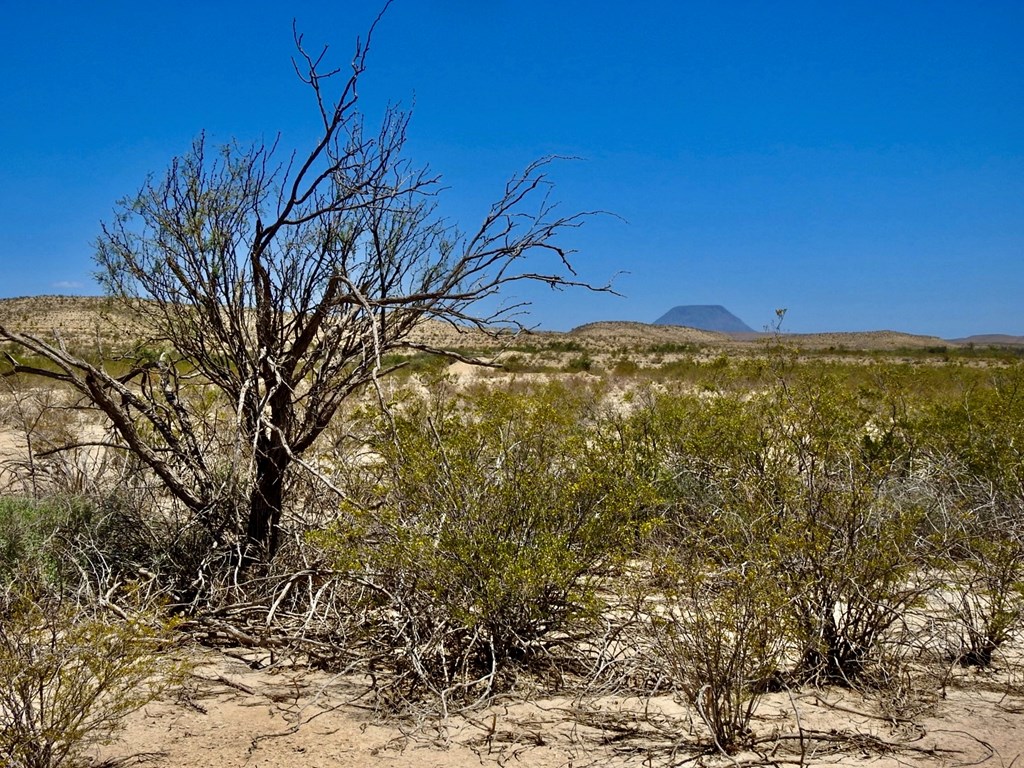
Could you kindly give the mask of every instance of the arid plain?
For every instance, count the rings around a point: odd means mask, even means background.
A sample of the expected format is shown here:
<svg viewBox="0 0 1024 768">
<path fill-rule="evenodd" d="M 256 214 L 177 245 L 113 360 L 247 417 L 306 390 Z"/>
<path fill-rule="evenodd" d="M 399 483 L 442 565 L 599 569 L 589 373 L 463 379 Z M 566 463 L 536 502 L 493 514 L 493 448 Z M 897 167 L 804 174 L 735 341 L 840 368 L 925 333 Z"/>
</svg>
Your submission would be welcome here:
<svg viewBox="0 0 1024 768">
<path fill-rule="evenodd" d="M 849 685 L 794 683 L 761 694 L 751 721 L 757 747 L 735 751 L 697 748 L 705 739 L 701 717 L 672 686 L 613 690 L 566 670 L 565 675 L 525 674 L 484 704 L 441 718 L 425 711 L 391 711 L 374 696 L 372 671 L 355 665 L 328 670 L 312 668 L 300 653 L 284 653 L 217 633 L 205 628 L 174 650 L 195 665 L 184 683 L 128 717 L 118 740 L 91 750 L 97 764 L 175 766 L 420 766 L 519 765 L 536 768 L 595 765 L 739 765 L 1014 766 L 1024 754 L 1024 651 L 1017 627 L 1001 646 L 993 664 L 984 668 L 937 655 L 918 640 L 902 647 L 894 679 Z M 493 336 L 432 323 L 417 332 L 416 343 L 494 362 L 501 367 L 480 367 L 410 352 L 410 369 L 383 383 L 389 393 L 407 389 L 427 391 L 441 379 L 456 387 L 529 387 L 560 380 L 569 389 L 598 388 L 611 407 L 628 410 L 639 392 L 710 391 L 719 385 L 722 369 L 761 360 L 786 359 L 788 365 L 812 364 L 839 376 L 882 363 L 912 376 L 914 369 L 971 368 L 998 372 L 1016 367 L 1020 348 L 889 332 L 734 337 L 695 329 L 601 321 L 565 333 L 529 332 Z M 0 321 L 16 330 L 44 336 L 77 349 L 90 348 L 114 355 L 132 346 L 132 320 L 100 299 L 38 297 L 0 301 Z M 28 410 L 44 401 L 59 409 L 75 405 L 57 395 L 47 401 L 43 387 L 20 379 L 0 390 L 0 492 L 7 496 L 31 495 Z M 921 638 L 944 631 L 941 610 L 930 596 L 908 602 L 893 632 Z M 62 429 L 101 440 L 106 425 L 92 413 L 75 410 Z M 103 464 L 102 448 L 77 454 L 84 475 Z"/>
</svg>

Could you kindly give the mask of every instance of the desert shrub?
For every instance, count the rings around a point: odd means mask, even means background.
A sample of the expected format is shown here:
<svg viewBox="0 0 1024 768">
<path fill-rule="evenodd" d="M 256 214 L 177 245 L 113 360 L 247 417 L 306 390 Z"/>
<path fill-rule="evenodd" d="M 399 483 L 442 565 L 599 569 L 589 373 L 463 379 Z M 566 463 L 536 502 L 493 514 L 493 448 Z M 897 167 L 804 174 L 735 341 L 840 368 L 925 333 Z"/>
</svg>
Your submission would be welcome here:
<svg viewBox="0 0 1024 768">
<path fill-rule="evenodd" d="M 678 354 L 692 354 L 699 351 L 699 346 L 691 343 L 667 342 L 652 344 L 647 346 L 642 350 L 644 354 L 651 355 Z"/>
<path fill-rule="evenodd" d="M 584 352 L 583 354 L 569 360 L 565 367 L 568 372 L 589 372 L 594 368 L 595 364 L 593 360 L 588 353 Z"/>
<path fill-rule="evenodd" d="M 990 483 L 955 471 L 956 478 L 944 488 L 943 502 L 931 516 L 930 524 L 937 527 L 935 537 L 939 541 L 934 558 L 937 571 L 942 576 L 942 588 L 936 592 L 950 622 L 952 633 L 945 651 L 949 658 L 965 666 L 987 667 L 992 665 L 996 652 L 1015 636 L 1024 623 L 1024 507 L 1015 506 L 995 491 Z"/>
<path fill-rule="evenodd" d="M 991 666 L 994 654 L 1020 630 L 1024 614 L 1024 448 L 1024 370 L 1018 365 L 996 373 L 987 385 L 974 381 L 953 399 L 940 400 L 932 405 L 923 430 L 932 467 L 943 489 L 946 502 L 934 524 L 944 542 L 939 563 L 946 579 L 942 595 L 955 628 L 955 645 L 950 652 L 955 659 L 965 665 Z"/>
<path fill-rule="evenodd" d="M 964 666 L 988 667 L 992 665 L 994 654 L 1018 633 L 1024 616 L 1024 545 L 1018 532 L 1007 532 L 1002 536 L 988 535 L 972 537 L 966 544 L 964 551 L 951 565 L 947 574 L 949 580 L 944 593 L 956 628 L 957 646 L 953 651 L 954 659 Z"/>
<path fill-rule="evenodd" d="M 868 401 L 830 377 L 792 381 L 763 400 L 767 427 L 779 449 L 770 478 L 769 513 L 776 535 L 771 539 L 779 570 L 779 579 L 789 594 L 793 625 L 800 648 L 799 676 L 821 682 L 851 684 L 878 655 L 879 646 L 889 631 L 930 587 L 924 578 L 929 548 L 922 539 L 923 508 L 912 495 L 903 493 L 901 482 L 910 445 Z M 891 435 L 879 442 L 878 433 Z"/>
<path fill-rule="evenodd" d="M 125 716 L 143 706 L 180 679 L 185 667 L 167 653 L 174 626 L 154 612 L 104 612 L 98 605 L 75 602 L 52 588 L 37 574 L 25 569 L 0 592 L 0 763 L 19 768 L 44 768 L 85 765 L 84 753 L 94 745 L 107 742 L 117 733 Z"/>
<path fill-rule="evenodd" d="M 657 479 L 659 490 L 668 503 L 664 532 L 667 537 L 678 536 L 682 540 L 691 540 L 695 531 L 702 531 L 710 538 L 721 528 L 717 518 L 722 514 L 723 496 L 745 472 L 756 470 L 764 451 L 761 428 L 756 414 L 742 397 L 727 393 L 711 395 L 674 395 L 657 397 L 648 408 L 637 410 L 632 417 L 633 425 L 644 437 L 633 442 L 645 446 L 649 455 L 659 461 L 661 470 Z"/>
<path fill-rule="evenodd" d="M 637 375 L 641 369 L 639 365 L 635 360 L 629 359 L 622 359 L 615 361 L 612 371 L 614 375 L 622 377 L 632 377 Z"/>
<path fill-rule="evenodd" d="M 597 609 L 597 587 L 633 550 L 644 526 L 645 485 L 631 477 L 621 443 L 592 420 L 593 400 L 556 385 L 525 393 L 485 391 L 405 404 L 392 421 L 382 420 L 369 442 L 378 458 L 358 504 L 349 503 L 342 521 L 320 538 L 340 568 L 347 569 L 365 589 L 354 603 L 370 617 L 369 631 L 396 663 L 396 690 L 404 696 L 432 692 L 445 710 L 453 700 L 467 704 L 507 686 L 515 669 L 533 662 L 573 624 Z"/>
<path fill-rule="evenodd" d="M 715 747 L 728 754 L 752 743 L 754 737 L 750 724 L 758 702 L 778 673 L 785 652 L 785 596 L 768 571 L 753 564 L 720 569 L 713 562 L 687 563 L 677 570 L 669 565 L 678 577 L 666 591 L 664 604 L 658 606 L 650 621 L 658 651 L 671 673 L 675 689 L 708 728 Z"/>
<path fill-rule="evenodd" d="M 52 497 L 37 499 L 11 496 L 0 498 L 0 585 L 9 582 L 23 567 L 31 566 L 53 583 L 76 579 L 79 572 L 68 552 L 68 540 L 76 537 L 87 528 L 93 513 L 92 505 L 88 500 L 76 497 Z"/>
<path fill-rule="evenodd" d="M 708 554 L 716 567 L 737 568 L 748 564 L 766 574 L 786 595 L 784 607 L 788 637 L 795 652 L 797 679 L 850 685 L 876 660 L 887 633 L 930 587 L 922 569 L 926 561 L 918 536 L 919 511 L 894 502 L 881 492 L 869 492 L 852 477 L 810 490 L 797 478 L 744 473 L 726 485 L 716 481 L 713 492 L 705 492 L 706 519 L 689 542 L 678 540 L 677 546 Z"/>
<path fill-rule="evenodd" d="M 430 376 L 439 374 L 451 363 L 450 359 L 441 355 L 425 352 L 417 352 L 412 354 L 394 353 L 383 356 L 381 362 L 382 367 L 387 368 L 400 366 L 400 369 L 404 375 L 418 374 Z"/>
<path fill-rule="evenodd" d="M 922 577 L 928 549 L 922 540 L 923 505 L 903 488 L 913 443 L 886 410 L 893 399 L 886 393 L 866 393 L 818 371 L 791 371 L 761 392 L 749 394 L 723 392 L 661 401 L 658 425 L 666 451 L 663 490 L 671 506 L 666 529 L 679 547 L 700 551 L 722 569 L 750 562 L 771 575 L 786 593 L 787 624 L 797 656 L 797 675 L 802 679 L 850 685 L 879 654 L 880 643 L 928 587 Z"/>
<path fill-rule="evenodd" d="M 959 483 L 964 477 L 974 480 L 975 490 L 980 491 L 985 502 L 994 501 L 997 508 L 1001 505 L 1016 505 L 1024 496 L 1024 366 L 1017 365 L 994 374 L 988 385 L 972 383 L 953 400 L 942 399 L 934 404 L 924 425 L 924 431 L 928 438 L 928 447 L 936 461 L 954 467 L 956 474 L 949 478 Z"/>
<path fill-rule="evenodd" d="M 878 656 L 879 644 L 884 641 L 886 632 L 903 618 L 909 608 L 917 604 L 929 585 L 921 580 L 924 562 L 916 534 L 918 515 L 878 495 L 861 495 L 863 488 L 851 485 L 818 492 L 804 509 L 782 521 L 776 542 L 780 578 L 791 598 L 790 605 L 797 640 L 801 647 L 798 674 L 802 679 L 851 685 Z"/>
<path fill-rule="evenodd" d="M 556 339 L 554 340 L 548 340 L 544 343 L 543 348 L 548 351 L 557 352 L 586 352 L 586 347 L 578 341 L 572 340 L 566 340 Z"/>
<path fill-rule="evenodd" d="M 57 505 L 38 502 L 26 498 L 4 497 L 0 499 L 0 582 L 8 583 L 20 566 L 27 561 L 43 559 L 48 542 L 67 515 L 67 511 Z"/>
<path fill-rule="evenodd" d="M 212 545 L 205 527 L 187 523 L 167 510 L 155 515 L 130 495 L 113 494 L 99 499 L 57 496 L 38 499 L 10 497 L 0 499 L 0 583 L 8 582 L 23 567 L 30 567 L 52 587 L 95 594 L 105 593 L 114 585 L 138 579 L 140 573 L 147 573 L 155 579 L 153 586 L 180 604 L 194 603 L 199 596 L 195 581 L 209 581 L 212 568 L 209 563 Z M 208 590 L 201 598 L 209 598 Z"/>
</svg>

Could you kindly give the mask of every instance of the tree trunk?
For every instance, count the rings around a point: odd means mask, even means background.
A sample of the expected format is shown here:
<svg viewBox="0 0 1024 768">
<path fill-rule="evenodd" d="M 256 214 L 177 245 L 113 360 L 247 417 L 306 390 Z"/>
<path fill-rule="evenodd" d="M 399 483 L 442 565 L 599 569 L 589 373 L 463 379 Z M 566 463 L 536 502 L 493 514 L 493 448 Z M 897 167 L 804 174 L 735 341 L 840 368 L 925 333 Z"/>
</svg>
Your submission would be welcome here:
<svg viewBox="0 0 1024 768">
<path fill-rule="evenodd" d="M 276 553 L 280 543 L 280 520 L 282 512 L 286 475 L 291 459 L 276 433 L 261 435 L 256 446 L 254 486 L 251 493 L 247 526 L 247 543 L 246 562 L 270 560 Z"/>
</svg>

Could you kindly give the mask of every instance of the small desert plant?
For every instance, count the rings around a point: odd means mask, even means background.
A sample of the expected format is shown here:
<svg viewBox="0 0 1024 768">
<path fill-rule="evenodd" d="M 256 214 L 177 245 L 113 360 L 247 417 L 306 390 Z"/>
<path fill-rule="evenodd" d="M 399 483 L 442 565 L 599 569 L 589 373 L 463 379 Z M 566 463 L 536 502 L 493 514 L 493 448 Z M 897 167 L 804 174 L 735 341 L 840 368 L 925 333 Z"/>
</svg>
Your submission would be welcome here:
<svg viewBox="0 0 1024 768">
<path fill-rule="evenodd" d="M 870 663 L 880 658 L 878 651 L 890 628 L 902 620 L 908 609 L 917 603 L 929 587 L 920 577 L 924 559 L 919 553 L 915 529 L 918 516 L 876 497 L 863 504 L 853 501 L 846 490 L 831 498 L 818 498 L 815 503 L 823 506 L 813 515 L 798 515 L 786 521 L 782 534 L 777 538 L 779 577 L 792 598 L 790 604 L 797 641 L 801 647 L 798 673 L 803 678 L 819 682 L 849 685 L 862 675 Z"/>
<path fill-rule="evenodd" d="M 92 504 L 87 500 L 75 497 L 52 497 L 37 499 L 11 496 L 0 498 L 0 586 L 8 584 L 23 568 L 30 566 L 50 581 L 60 581 L 76 577 L 79 569 L 67 556 L 65 543 L 86 528 L 93 513 Z"/>
<path fill-rule="evenodd" d="M 949 479 L 962 484 L 964 477 L 985 484 L 978 489 L 1002 503 L 1024 500 L 1024 365 L 1019 364 L 996 374 L 987 386 L 976 385 L 969 387 L 953 402 L 938 402 L 931 410 L 925 424 L 930 449 L 937 461 L 947 463 L 953 458 L 958 476 Z"/>
<path fill-rule="evenodd" d="M 566 370 L 570 372 L 590 372 L 595 366 L 594 360 L 585 351 L 583 354 L 569 360 L 566 366 Z"/>
<path fill-rule="evenodd" d="M 953 500 L 961 503 L 945 511 L 944 528 L 940 533 L 943 546 L 937 550 L 936 564 L 944 582 L 937 594 L 944 604 L 952 624 L 954 646 L 947 651 L 951 659 L 965 666 L 990 667 L 997 651 L 1017 634 L 1024 623 L 1024 532 L 1021 527 L 1022 511 L 1003 506 L 991 495 L 986 502 L 980 492 L 972 492 L 966 483 L 959 486 L 961 494 Z"/>
<path fill-rule="evenodd" d="M 788 591 L 796 638 L 801 647 L 798 671 L 803 679 L 851 685 L 879 655 L 878 651 L 888 632 L 930 587 L 923 578 L 928 549 L 920 534 L 924 511 L 913 496 L 900 491 L 910 448 L 899 429 L 878 428 L 879 414 L 857 394 L 831 378 L 820 376 L 812 380 L 794 380 L 764 400 L 766 427 L 779 446 L 763 496 L 775 534 L 771 539 L 781 582 Z M 882 445 L 871 433 L 892 433 Z"/>
<path fill-rule="evenodd" d="M 926 588 L 918 578 L 925 559 L 919 529 L 922 511 L 911 495 L 899 491 L 911 451 L 901 424 L 882 416 L 878 398 L 867 399 L 844 383 L 813 370 L 813 376 L 779 366 L 768 372 L 780 376 L 765 390 L 752 396 L 728 392 L 658 401 L 655 423 L 665 449 L 664 492 L 671 504 L 665 538 L 696 549 L 724 569 L 754 562 L 785 590 L 789 632 L 799 658 L 797 674 L 804 679 L 850 684 L 878 654 L 879 644 Z"/>
<path fill-rule="evenodd" d="M 626 419 L 622 428 L 631 453 L 639 465 L 637 469 L 657 487 L 663 506 L 663 524 L 659 530 L 664 542 L 678 542 L 690 546 L 697 536 L 701 541 L 701 548 L 712 558 L 711 549 L 735 549 L 734 535 L 741 535 L 749 520 L 740 520 L 726 526 L 721 518 L 736 515 L 736 499 L 732 497 L 738 482 L 759 461 L 765 450 L 756 415 L 744 399 L 728 392 L 709 396 L 692 395 L 663 395 L 646 393 Z M 728 562 L 730 555 L 722 552 L 721 562 Z"/>
<path fill-rule="evenodd" d="M 0 583 L 6 584 L 12 579 L 20 564 L 29 560 L 42 558 L 49 539 L 53 536 L 64 517 L 64 511 L 54 505 L 17 497 L 0 497 Z"/>
<path fill-rule="evenodd" d="M 994 654 L 1019 631 L 1024 615 L 1024 547 L 1018 538 L 978 539 L 972 543 L 969 556 L 961 560 L 952 575 L 952 612 L 961 634 L 956 660 L 962 664 L 983 667 L 991 666 Z"/>
<path fill-rule="evenodd" d="M 751 743 L 754 737 L 750 724 L 760 698 L 777 675 L 785 650 L 785 597 L 774 582 L 770 572 L 751 564 L 716 570 L 714 564 L 706 562 L 702 565 L 690 563 L 677 570 L 677 582 L 667 590 L 665 604 L 656 606 L 650 621 L 658 649 L 669 669 L 676 689 L 708 728 L 717 750 L 730 754 Z"/>
<path fill-rule="evenodd" d="M 130 499 L 112 495 L 100 500 L 74 496 L 55 496 L 38 499 L 10 497 L 0 499 L 0 585 L 9 582 L 22 568 L 31 567 L 51 585 L 74 589 L 82 587 L 94 591 L 106 591 L 113 583 L 136 578 L 140 569 L 152 572 L 163 567 L 153 528 L 147 525 L 143 514 L 130 504 Z"/>
<path fill-rule="evenodd" d="M 123 718 L 155 698 L 165 687 L 179 680 L 184 667 L 167 654 L 173 625 L 153 612 L 106 611 L 96 604 L 82 604 L 58 593 L 37 574 L 26 571 L 0 591 L 0 763 L 17 768 L 50 768 L 85 765 L 84 752 L 95 745 L 108 742 L 122 725 Z"/>
<path fill-rule="evenodd" d="M 619 359 L 614 361 L 611 371 L 615 376 L 625 378 L 631 378 L 637 376 L 641 369 L 640 365 L 634 359 Z"/>
<path fill-rule="evenodd" d="M 1020 630 L 1024 618 L 1024 449 L 1024 368 L 1018 365 L 996 374 L 988 386 L 975 385 L 964 390 L 957 399 L 933 405 L 924 424 L 929 457 L 948 504 L 934 522 L 944 542 L 939 561 L 948 582 L 940 594 L 947 604 L 957 635 L 957 647 L 951 653 L 963 665 L 991 666 L 995 652 Z"/>
</svg>

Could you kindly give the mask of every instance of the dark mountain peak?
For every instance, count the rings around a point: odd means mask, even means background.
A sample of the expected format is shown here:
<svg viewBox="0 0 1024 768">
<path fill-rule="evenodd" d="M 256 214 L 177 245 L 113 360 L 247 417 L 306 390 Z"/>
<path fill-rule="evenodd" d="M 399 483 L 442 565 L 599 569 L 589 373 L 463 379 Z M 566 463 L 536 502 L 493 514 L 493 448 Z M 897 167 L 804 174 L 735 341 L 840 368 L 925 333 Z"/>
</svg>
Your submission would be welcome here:
<svg viewBox="0 0 1024 768">
<path fill-rule="evenodd" d="M 721 305 L 682 305 L 673 308 L 655 321 L 655 325 L 674 325 L 728 333 L 752 333 L 753 329 Z"/>
</svg>

